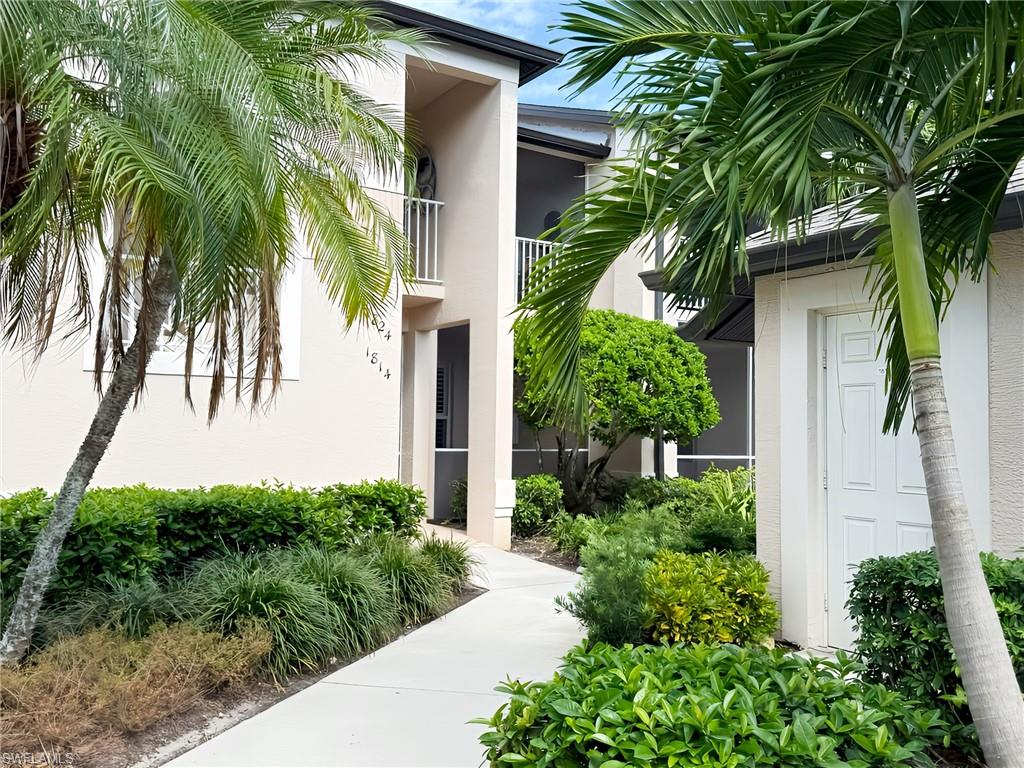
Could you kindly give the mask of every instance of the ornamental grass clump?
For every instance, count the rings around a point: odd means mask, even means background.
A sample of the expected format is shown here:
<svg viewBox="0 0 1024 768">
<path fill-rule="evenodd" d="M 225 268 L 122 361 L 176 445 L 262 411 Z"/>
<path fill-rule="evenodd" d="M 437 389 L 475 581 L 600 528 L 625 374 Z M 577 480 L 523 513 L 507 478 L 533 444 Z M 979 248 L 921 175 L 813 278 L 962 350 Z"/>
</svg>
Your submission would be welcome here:
<svg viewBox="0 0 1024 768">
<path fill-rule="evenodd" d="M 398 607 L 392 593 L 384 579 L 370 564 L 367 559 L 350 552 L 334 551 L 312 546 L 304 546 L 268 553 L 268 559 L 280 572 L 313 586 L 335 607 L 335 655 L 350 657 L 372 649 L 388 639 L 396 632 L 400 622 Z"/>
<path fill-rule="evenodd" d="M 474 568 L 479 564 L 479 560 L 472 552 L 467 542 L 463 541 L 444 540 L 435 535 L 424 540 L 420 546 L 420 552 L 433 561 L 439 569 L 449 581 L 453 590 L 460 593 L 468 586 Z"/>
<path fill-rule="evenodd" d="M 255 555 L 236 555 L 211 560 L 202 564 L 188 583 L 187 588 L 197 621 L 206 628 L 229 636 L 255 620 L 267 628 L 272 640 L 272 648 L 266 660 L 267 669 L 276 680 L 284 680 L 292 673 L 319 669 L 347 650 L 342 634 L 340 610 L 318 587 Z"/>
<path fill-rule="evenodd" d="M 441 614 L 450 606 L 453 594 L 452 583 L 432 558 L 403 540 L 387 536 L 375 536 L 368 540 L 361 549 L 371 565 L 383 578 L 397 604 L 400 618 L 404 624 L 415 624 Z"/>
<path fill-rule="evenodd" d="M 100 586 L 86 589 L 82 594 L 45 611 L 40 624 L 46 637 L 70 634 L 79 634 L 90 629 L 103 628 L 116 630 L 133 639 L 142 639 L 156 624 L 167 624 L 179 619 L 187 609 L 183 604 L 183 595 L 174 584 L 160 584 L 152 576 L 146 575 L 132 580 L 118 579 L 107 576 L 100 579 Z"/>
</svg>

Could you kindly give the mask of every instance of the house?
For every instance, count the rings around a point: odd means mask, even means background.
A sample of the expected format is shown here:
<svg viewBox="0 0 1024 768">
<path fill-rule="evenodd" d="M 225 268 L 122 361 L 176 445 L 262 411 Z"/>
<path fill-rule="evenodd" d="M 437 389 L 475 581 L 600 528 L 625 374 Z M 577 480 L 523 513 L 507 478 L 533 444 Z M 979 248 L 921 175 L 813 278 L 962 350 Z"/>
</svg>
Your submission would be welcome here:
<svg viewBox="0 0 1024 768">
<path fill-rule="evenodd" d="M 434 41 L 415 50 L 394 50 L 400 66 L 358 74 L 365 90 L 375 99 L 404 111 L 423 144 L 422 171 L 415 193 L 367 179 L 406 226 L 416 264 L 416 282 L 396 292 L 393 311 L 367 328 L 348 330 L 304 258 L 284 280 L 280 298 L 284 380 L 279 396 L 264 414 L 226 406 L 212 426 L 207 425 L 204 387 L 197 381 L 195 413 L 183 401 L 182 339 L 168 338 L 154 354 L 141 407 L 125 416 L 93 481 L 101 487 L 137 483 L 174 487 L 266 481 L 316 485 L 392 476 L 424 488 L 434 517 L 447 516 L 449 481 L 468 477 L 468 534 L 479 540 L 509 546 L 515 475 L 534 471 L 531 438 L 514 425 L 512 313 L 531 265 L 550 247 L 539 237 L 576 196 L 600 176 L 606 157 L 623 152 L 625 139 L 603 112 L 520 105 L 517 88 L 560 62 L 560 53 L 407 7 L 382 1 L 376 6 L 395 23 L 424 30 Z M 5 351 L 0 361 L 0 495 L 31 487 L 58 488 L 94 412 L 93 359 L 87 332 L 53 346 L 37 363 Z M 654 317 L 654 299 L 637 277 L 642 263 L 627 258 L 602 285 L 595 305 Z M 622 452 L 619 469 L 653 470 L 653 444 L 646 440 Z"/>
<path fill-rule="evenodd" d="M 756 472 L 758 556 L 771 571 L 773 592 L 782 610 L 782 637 L 801 646 L 849 648 L 855 636 L 845 608 L 850 580 L 862 559 L 929 548 L 933 543 L 917 439 L 908 415 L 897 436 L 881 434 L 885 405 L 884 360 L 878 357 L 880 335 L 865 282 L 867 267 L 854 259 L 863 245 L 853 237 L 864 225 L 856 217 L 838 218 L 834 207 L 817 212 L 805 241 L 778 242 L 763 234 L 749 239 L 750 279 L 735 284 L 732 298 L 714 323 L 698 313 L 680 332 L 708 353 L 710 377 L 720 399 L 752 397 Z M 1024 169 L 1015 172 L 995 223 L 990 270 L 979 283 L 962 280 L 940 328 L 942 361 L 958 457 L 973 526 L 982 549 L 1011 557 L 1024 549 L 1024 214 Z M 738 359 L 751 354 L 753 374 L 749 395 L 739 384 Z M 734 435 L 718 449 L 741 450 L 743 443 Z M 656 272 L 643 275 L 650 286 L 657 288 Z"/>
</svg>

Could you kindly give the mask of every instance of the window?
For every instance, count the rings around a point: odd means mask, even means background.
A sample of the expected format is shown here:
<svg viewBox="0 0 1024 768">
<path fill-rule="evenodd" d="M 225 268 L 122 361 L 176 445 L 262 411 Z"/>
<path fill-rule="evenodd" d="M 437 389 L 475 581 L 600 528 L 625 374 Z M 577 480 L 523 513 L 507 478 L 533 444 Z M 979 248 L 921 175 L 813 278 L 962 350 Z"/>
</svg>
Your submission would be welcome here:
<svg viewBox="0 0 1024 768">
<path fill-rule="evenodd" d="M 437 367 L 436 398 L 435 448 L 450 448 L 450 368 L 446 365 Z"/>
<path fill-rule="evenodd" d="M 285 380 L 297 380 L 299 376 L 299 359 L 301 335 L 301 299 L 303 259 L 297 259 L 281 280 L 279 301 L 282 375 Z M 184 375 L 184 358 L 186 339 L 183 333 L 174 333 L 169 317 L 161 331 L 160 340 L 147 368 L 147 373 L 165 375 Z M 207 339 L 197 338 L 194 353 L 193 376 L 208 376 L 211 372 L 209 353 L 210 345 Z M 100 259 L 94 259 L 91 272 L 91 285 L 100 286 L 103 279 L 103 265 Z M 83 370 L 92 371 L 94 367 L 94 350 L 92 344 L 84 344 Z M 141 285 L 137 284 L 132 289 L 128 304 L 137 312 Z M 122 332 L 127 346 L 134 334 L 134 322 L 126 322 Z M 98 308 L 98 296 L 94 296 L 94 313 Z"/>
</svg>

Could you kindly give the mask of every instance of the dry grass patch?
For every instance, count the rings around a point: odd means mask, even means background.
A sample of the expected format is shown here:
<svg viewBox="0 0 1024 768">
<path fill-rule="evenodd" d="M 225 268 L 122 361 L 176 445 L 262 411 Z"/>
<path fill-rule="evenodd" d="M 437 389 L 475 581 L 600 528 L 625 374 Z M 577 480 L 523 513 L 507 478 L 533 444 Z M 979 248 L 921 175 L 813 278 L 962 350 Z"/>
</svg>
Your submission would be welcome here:
<svg viewBox="0 0 1024 768">
<path fill-rule="evenodd" d="M 133 640 L 111 630 L 101 629 L 59 640 L 17 667 L 4 669 L 0 678 L 0 730 L 5 752 L 24 753 L 38 756 L 72 752 L 79 761 L 88 758 L 113 738 L 145 730 L 159 721 L 189 708 L 197 699 L 252 676 L 271 649 L 270 633 L 254 622 L 228 638 L 185 623 L 158 627 L 143 639 Z"/>
</svg>

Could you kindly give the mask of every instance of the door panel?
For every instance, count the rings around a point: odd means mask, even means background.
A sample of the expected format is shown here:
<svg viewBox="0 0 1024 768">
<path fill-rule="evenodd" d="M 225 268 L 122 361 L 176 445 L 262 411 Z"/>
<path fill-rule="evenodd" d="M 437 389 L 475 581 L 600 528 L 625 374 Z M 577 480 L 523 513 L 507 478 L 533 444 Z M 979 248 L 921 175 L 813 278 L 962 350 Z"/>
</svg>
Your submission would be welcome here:
<svg viewBox="0 0 1024 768">
<path fill-rule="evenodd" d="M 897 437 L 881 434 L 885 411 L 884 362 L 876 357 L 879 336 L 872 327 L 870 312 L 828 316 L 825 323 L 826 368 L 825 383 L 827 550 L 827 624 L 829 645 L 850 649 L 856 637 L 845 607 L 851 581 L 861 561 L 871 557 L 900 554 L 931 547 L 932 535 L 917 440 L 907 420 Z"/>
</svg>

